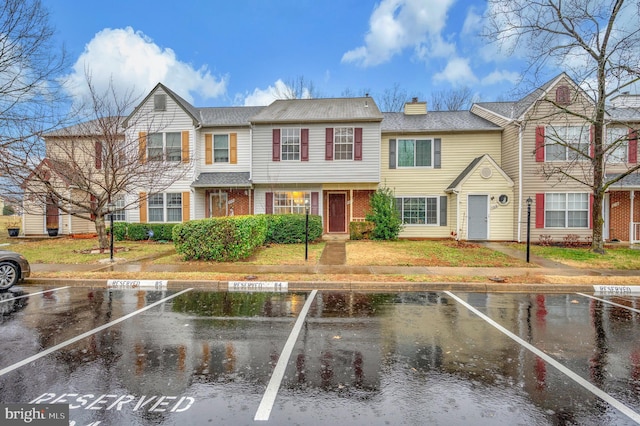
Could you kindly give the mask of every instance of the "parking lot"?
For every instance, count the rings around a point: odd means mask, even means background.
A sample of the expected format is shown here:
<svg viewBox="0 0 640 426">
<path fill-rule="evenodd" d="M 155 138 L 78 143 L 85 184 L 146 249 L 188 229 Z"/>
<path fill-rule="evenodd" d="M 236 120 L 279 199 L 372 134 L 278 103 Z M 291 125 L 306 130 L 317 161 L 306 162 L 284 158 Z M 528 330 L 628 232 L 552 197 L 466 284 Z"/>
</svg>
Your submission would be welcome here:
<svg viewBox="0 0 640 426">
<path fill-rule="evenodd" d="M 0 397 L 3 403 L 69 403 L 71 425 L 224 425 L 283 424 L 304 425 L 347 424 L 372 425 L 395 424 L 519 424 L 534 425 L 557 424 L 603 425 L 640 423 L 640 298 L 635 295 L 467 293 L 456 292 L 384 293 L 314 291 L 308 292 L 213 292 L 192 289 L 158 290 L 23 286 L 0 295 L 3 343 L 0 347 Z"/>
</svg>

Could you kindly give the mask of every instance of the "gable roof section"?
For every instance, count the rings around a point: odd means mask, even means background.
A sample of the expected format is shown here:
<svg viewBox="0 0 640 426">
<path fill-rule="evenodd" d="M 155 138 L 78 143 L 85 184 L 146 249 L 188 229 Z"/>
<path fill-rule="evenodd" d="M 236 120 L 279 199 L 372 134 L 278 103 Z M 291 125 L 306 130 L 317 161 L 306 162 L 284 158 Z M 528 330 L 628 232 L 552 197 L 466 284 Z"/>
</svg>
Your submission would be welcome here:
<svg viewBox="0 0 640 426">
<path fill-rule="evenodd" d="M 383 112 L 382 133 L 405 132 L 444 131 L 501 131 L 503 128 L 495 124 L 468 111 L 433 111 L 426 114 L 418 115 L 407 115 L 401 112 Z"/>
<path fill-rule="evenodd" d="M 489 161 L 495 169 L 499 171 L 502 176 L 509 185 L 510 186 L 514 185 L 513 181 L 502 169 L 489 154 L 485 154 L 472 160 L 469 164 L 456 178 L 447 188 L 444 192 L 450 193 L 460 189 L 466 179 L 473 174 L 478 167 L 485 159 Z"/>
<path fill-rule="evenodd" d="M 251 119 L 251 123 L 294 123 L 327 122 L 381 122 L 383 117 L 373 99 L 368 97 L 360 98 L 332 98 L 276 100 Z"/>
<path fill-rule="evenodd" d="M 164 85 L 162 83 L 158 83 L 141 102 L 137 105 L 133 111 L 123 122 L 123 127 L 128 127 L 129 120 L 138 113 L 140 109 L 155 93 L 159 89 L 161 89 L 188 115 L 193 119 L 194 126 L 200 124 L 200 115 L 197 108 L 194 107 L 188 102 Z"/>
<path fill-rule="evenodd" d="M 517 101 L 509 102 L 480 102 L 473 105 L 486 110 L 507 120 L 519 120 L 523 119 L 527 112 L 534 106 L 535 102 L 543 98 L 548 93 L 549 89 L 557 84 L 561 79 L 565 78 L 570 82 L 578 89 L 584 93 L 584 91 L 576 85 L 570 77 L 564 71 L 558 75 L 545 83 Z"/>
</svg>

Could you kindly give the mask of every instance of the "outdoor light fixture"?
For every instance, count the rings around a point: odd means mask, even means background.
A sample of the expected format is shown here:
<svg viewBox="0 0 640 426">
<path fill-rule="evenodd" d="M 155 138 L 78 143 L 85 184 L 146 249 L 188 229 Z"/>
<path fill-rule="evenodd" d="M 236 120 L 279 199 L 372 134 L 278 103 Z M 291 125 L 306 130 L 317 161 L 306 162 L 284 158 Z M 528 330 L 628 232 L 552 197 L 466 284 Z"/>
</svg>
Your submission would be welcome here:
<svg viewBox="0 0 640 426">
<path fill-rule="evenodd" d="M 526 201 L 527 207 L 527 230 L 526 251 L 526 262 L 529 263 L 530 259 L 530 233 L 531 211 L 531 206 L 533 202 L 532 198 L 528 197 Z"/>
</svg>

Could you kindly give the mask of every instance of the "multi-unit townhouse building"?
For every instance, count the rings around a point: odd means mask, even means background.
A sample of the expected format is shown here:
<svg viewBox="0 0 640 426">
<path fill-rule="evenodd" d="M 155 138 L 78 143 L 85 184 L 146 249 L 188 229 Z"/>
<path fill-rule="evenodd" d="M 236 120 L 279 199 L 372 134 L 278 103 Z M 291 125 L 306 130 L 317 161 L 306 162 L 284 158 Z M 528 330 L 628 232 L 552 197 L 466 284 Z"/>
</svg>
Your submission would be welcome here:
<svg viewBox="0 0 640 426">
<path fill-rule="evenodd" d="M 165 191 L 155 194 L 152 188 L 141 187 L 123 196 L 136 207 L 119 212 L 116 219 L 133 222 L 176 222 L 218 216 L 272 213 L 309 213 L 322 215 L 326 235 L 348 234 L 350 221 L 364 221 L 370 195 L 383 185 L 393 190 L 404 225 L 401 238 L 453 238 L 467 240 L 523 241 L 526 235 L 528 207 L 531 215 L 531 239 L 549 236 L 557 240 L 569 234 L 585 237 L 591 235 L 591 189 L 570 180 L 560 181 L 544 173 L 545 166 L 563 167 L 578 173 L 584 164 L 572 160 L 570 150 L 553 142 L 556 134 L 580 146 L 589 144 L 590 132 L 583 120 L 562 112 L 562 107 L 587 113 L 593 108 L 593 102 L 564 72 L 516 102 L 476 102 L 469 111 L 428 111 L 426 103 L 414 99 L 406 104 L 403 112 L 381 112 L 371 97 L 278 100 L 265 107 L 196 108 L 161 83 L 156 86 L 123 123 L 127 140 L 137 140 L 147 160 L 172 161 L 184 173 Z M 605 238 L 633 242 L 639 238 L 640 207 L 633 197 L 640 186 L 640 179 L 634 173 L 616 184 L 607 195 L 603 209 Z M 609 157 L 606 169 L 609 179 L 637 163 L 636 127 L 640 121 L 638 110 L 621 98 L 610 109 L 607 139 L 630 135 Z M 42 234 L 46 224 L 45 207 L 28 206 L 24 234 Z M 87 232 L 87 224 L 61 213 L 59 229 L 62 234 Z"/>
</svg>

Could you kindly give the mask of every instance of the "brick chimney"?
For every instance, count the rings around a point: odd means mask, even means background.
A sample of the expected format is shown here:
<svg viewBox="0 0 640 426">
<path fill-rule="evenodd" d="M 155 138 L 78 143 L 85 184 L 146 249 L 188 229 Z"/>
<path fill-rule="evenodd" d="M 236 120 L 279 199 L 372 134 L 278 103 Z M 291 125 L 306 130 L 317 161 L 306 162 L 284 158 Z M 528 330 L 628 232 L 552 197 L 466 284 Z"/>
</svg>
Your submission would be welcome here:
<svg viewBox="0 0 640 426">
<path fill-rule="evenodd" d="M 406 102 L 404 108 L 404 115 L 423 115 L 427 114 L 427 102 L 419 102 L 417 97 L 413 97 L 411 102 Z"/>
</svg>

